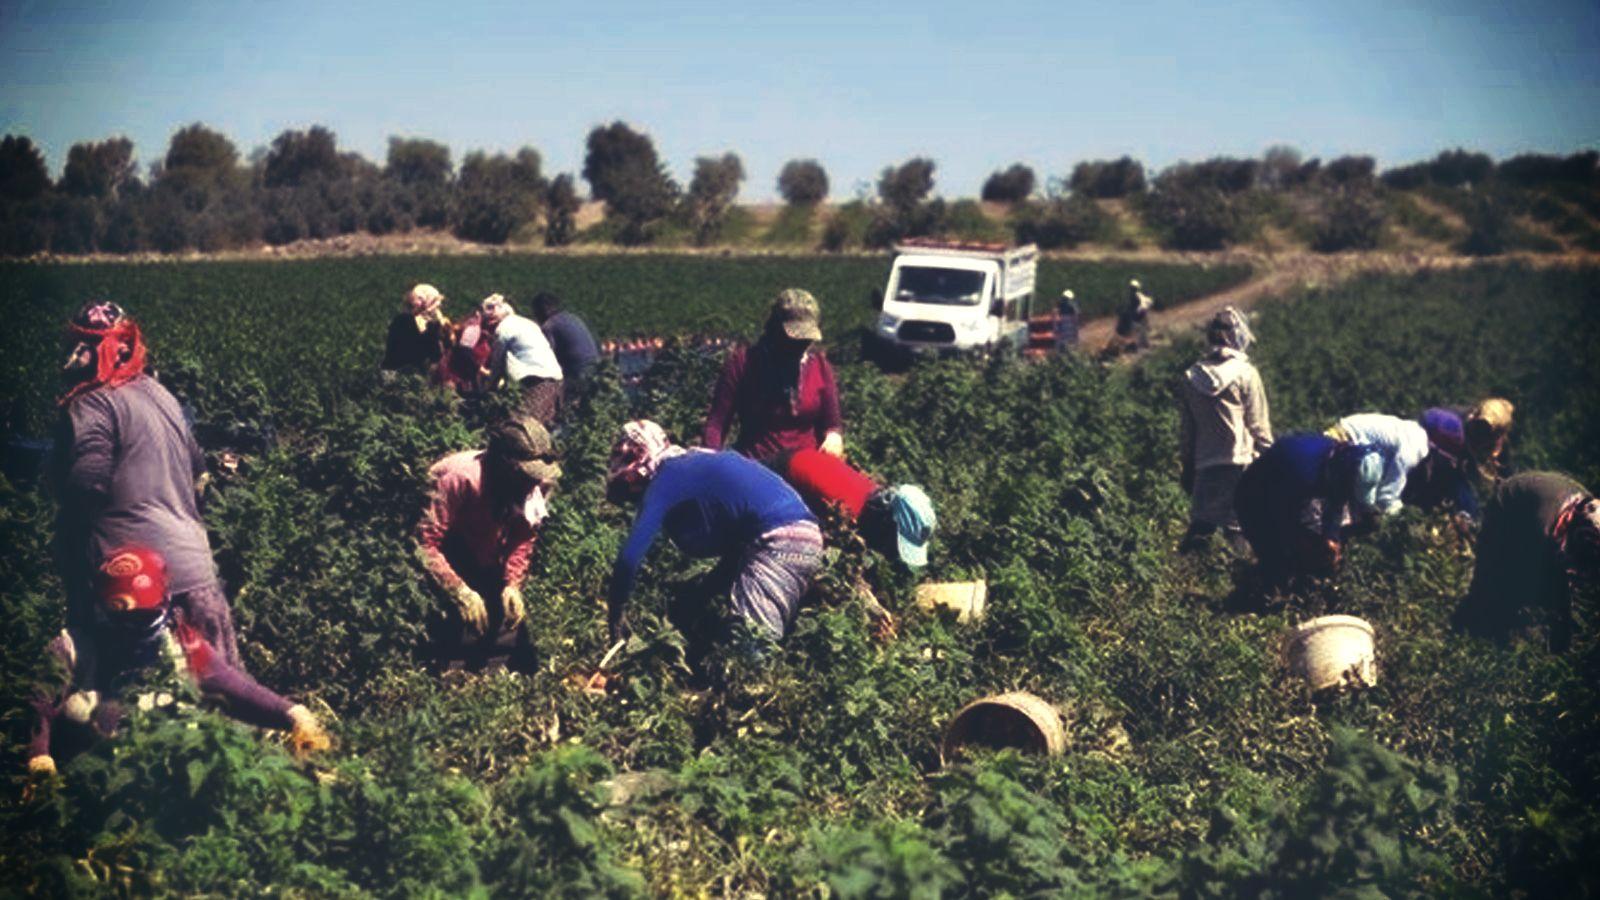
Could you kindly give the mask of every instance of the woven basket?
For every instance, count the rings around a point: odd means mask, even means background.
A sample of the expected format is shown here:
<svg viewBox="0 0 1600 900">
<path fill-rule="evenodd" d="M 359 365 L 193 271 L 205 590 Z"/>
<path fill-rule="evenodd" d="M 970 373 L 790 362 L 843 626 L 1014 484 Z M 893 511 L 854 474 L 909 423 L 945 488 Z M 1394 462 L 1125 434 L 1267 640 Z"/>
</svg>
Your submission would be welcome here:
<svg viewBox="0 0 1600 900">
<path fill-rule="evenodd" d="M 1313 692 L 1371 687 L 1377 684 L 1374 629 L 1368 622 L 1352 616 L 1334 615 L 1322 617 L 1305 622 L 1290 633 L 1287 643 L 1287 659 L 1291 673 L 1306 679 Z"/>
<path fill-rule="evenodd" d="M 984 580 L 968 582 L 925 584 L 917 586 L 914 600 L 919 608 L 932 612 L 948 609 L 954 613 L 958 622 L 965 623 L 981 619 L 986 605 L 987 585 Z"/>
<path fill-rule="evenodd" d="M 1049 756 L 1061 755 L 1067 745 L 1067 734 L 1060 714 L 1053 705 L 1034 695 L 1024 692 L 1010 692 L 977 700 L 960 709 L 946 728 L 941 745 L 941 757 L 944 762 L 954 761 L 968 745 L 999 749 L 1011 748 Z"/>
</svg>

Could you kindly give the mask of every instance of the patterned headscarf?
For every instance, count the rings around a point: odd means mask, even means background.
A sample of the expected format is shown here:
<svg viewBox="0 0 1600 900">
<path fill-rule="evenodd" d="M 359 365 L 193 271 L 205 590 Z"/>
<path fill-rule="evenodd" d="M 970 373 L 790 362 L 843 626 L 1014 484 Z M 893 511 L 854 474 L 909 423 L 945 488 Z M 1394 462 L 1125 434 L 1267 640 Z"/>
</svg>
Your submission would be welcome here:
<svg viewBox="0 0 1600 900">
<path fill-rule="evenodd" d="M 89 345 L 94 356 L 93 371 L 66 390 L 57 401 L 64 406 L 76 397 L 101 386 L 114 387 L 130 381 L 144 372 L 146 353 L 139 328 L 117 303 L 106 301 L 90 301 L 68 323 L 66 337 L 80 345 Z"/>
<path fill-rule="evenodd" d="M 1597 563 L 1600 559 L 1600 499 L 1583 493 L 1576 493 L 1565 502 L 1551 531 L 1567 563 L 1569 577 L 1580 579 L 1592 578 Z"/>
<path fill-rule="evenodd" d="M 414 316 L 426 315 L 438 309 L 444 299 L 443 295 L 431 284 L 421 283 L 414 286 L 407 294 L 405 300 L 405 307 L 407 312 Z"/>
<path fill-rule="evenodd" d="M 661 426 L 651 420 L 634 420 L 623 425 L 622 433 L 613 447 L 608 467 L 607 484 L 625 486 L 632 490 L 637 490 L 654 478 L 661 464 L 667 460 L 686 453 L 684 448 L 674 445 Z"/>
<path fill-rule="evenodd" d="M 515 310 L 503 295 L 496 293 L 484 298 L 480 303 L 480 308 L 485 324 L 497 324 L 502 320 L 515 314 Z"/>
<path fill-rule="evenodd" d="M 1255 338 L 1244 315 L 1232 306 L 1227 306 L 1217 313 L 1210 322 L 1207 329 L 1207 340 L 1212 346 L 1230 349 L 1243 353 L 1254 343 Z"/>
</svg>

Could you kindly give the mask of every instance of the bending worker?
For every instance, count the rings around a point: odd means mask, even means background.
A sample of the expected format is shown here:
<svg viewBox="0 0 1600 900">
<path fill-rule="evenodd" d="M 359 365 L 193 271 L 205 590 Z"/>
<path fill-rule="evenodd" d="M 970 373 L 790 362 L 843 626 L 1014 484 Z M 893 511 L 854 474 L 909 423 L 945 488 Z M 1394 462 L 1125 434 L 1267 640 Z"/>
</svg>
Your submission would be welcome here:
<svg viewBox="0 0 1600 900">
<path fill-rule="evenodd" d="M 826 506 L 836 506 L 849 522 L 856 523 L 868 546 L 912 568 L 921 568 L 927 564 L 927 548 L 936 524 L 936 515 L 931 501 L 920 487 L 913 485 L 885 487 L 839 458 L 818 450 L 799 450 L 778 457 L 773 466 L 814 510 L 820 514 Z"/>
<path fill-rule="evenodd" d="M 418 529 L 419 548 L 425 567 L 436 584 L 450 596 L 455 607 L 433 625 L 435 649 L 445 668 L 497 666 L 512 658 L 520 665 L 528 647 L 519 627 L 526 611 L 521 591 L 539 526 L 548 514 L 547 502 L 561 476 L 558 456 L 548 433 L 536 420 L 508 420 L 491 429 L 486 451 L 465 450 L 444 457 L 429 469 L 434 488 Z"/>
<path fill-rule="evenodd" d="M 163 556 L 147 547 L 131 546 L 112 549 L 94 575 L 94 622 L 87 627 L 65 629 L 47 648 L 59 679 L 33 701 L 38 715 L 29 750 L 28 769 L 35 774 L 54 773 L 56 756 L 68 757 L 115 733 L 124 715 L 119 692 L 139 686 L 144 675 L 161 661 L 169 661 L 196 684 L 204 699 L 221 707 L 228 715 L 248 724 L 291 731 L 296 753 L 326 749 L 330 741 L 310 711 L 267 689 L 228 662 L 220 651 L 189 624 L 184 609 L 172 603 L 167 592 L 167 567 Z"/>
<path fill-rule="evenodd" d="M 732 613 L 757 638 L 776 642 L 785 636 L 802 597 L 822 563 L 823 540 L 818 523 L 799 496 L 777 474 L 761 464 L 731 452 L 689 452 L 672 444 L 658 424 L 645 420 L 626 423 L 611 455 L 608 470 L 608 496 L 614 503 L 638 499 L 641 508 L 613 568 L 608 595 L 608 625 L 613 642 L 629 634 L 626 611 L 640 565 L 661 530 L 686 555 L 699 558 L 721 557 L 715 580 Z M 679 604 L 668 616 L 690 639 L 692 658 L 703 657 L 709 642 L 731 637 L 730 630 L 719 621 L 723 614 L 706 599 Z"/>
<path fill-rule="evenodd" d="M 1386 414 L 1364 413 L 1343 417 L 1325 433 L 1343 443 L 1373 447 L 1381 451 L 1384 459 L 1382 474 L 1372 508 L 1361 512 L 1370 514 L 1393 515 L 1403 508 L 1402 494 L 1405 490 L 1410 472 L 1426 459 L 1432 448 L 1428 432 L 1420 422 Z"/>
<path fill-rule="evenodd" d="M 820 309 L 814 297 L 802 289 L 786 289 L 774 299 L 761 338 L 752 346 L 736 348 L 729 356 L 715 388 L 703 435 L 705 448 L 722 450 L 730 425 L 737 416 L 739 432 L 735 449 L 742 454 L 765 462 L 788 450 L 819 449 L 836 456 L 843 456 L 842 420 L 838 389 L 833 369 L 817 344 L 821 339 Z"/>
<path fill-rule="evenodd" d="M 554 425 L 561 403 L 563 374 L 560 364 L 543 331 L 536 323 L 517 314 L 501 294 L 494 294 L 481 301 L 482 324 L 493 331 L 492 351 L 487 368 L 488 383 L 492 389 L 502 378 L 519 388 L 521 398 L 517 408 L 518 417 L 531 417 L 547 428 Z"/>
<path fill-rule="evenodd" d="M 1255 338 L 1242 314 L 1230 306 L 1219 312 L 1207 326 L 1208 352 L 1186 372 L 1179 389 L 1181 484 L 1191 495 L 1190 523 L 1181 548 L 1186 551 L 1202 549 L 1219 528 L 1233 551 L 1244 554 L 1243 537 L 1234 508 L 1234 493 L 1247 465 L 1273 444 L 1267 399 L 1260 375 L 1246 354 Z"/>
<path fill-rule="evenodd" d="M 380 366 L 383 370 L 408 372 L 421 374 L 431 372 L 444 356 L 450 335 L 450 324 L 441 311 L 444 296 L 430 284 L 417 284 L 406 295 L 402 309 L 391 322 L 387 333 L 385 354 Z"/>
<path fill-rule="evenodd" d="M 1342 554 L 1344 516 L 1351 508 L 1370 509 L 1376 502 L 1376 492 L 1383 473 L 1383 453 L 1368 446 L 1342 443 L 1322 434 L 1293 434 L 1280 438 L 1247 467 L 1239 481 L 1235 501 L 1240 526 L 1269 578 L 1280 578 L 1299 572 L 1326 573 L 1337 567 Z"/>
<path fill-rule="evenodd" d="M 1592 589 L 1600 572 L 1600 500 L 1576 481 L 1562 474 L 1528 471 L 1500 482 L 1484 504 L 1482 529 L 1477 542 L 1475 567 L 1469 592 L 1454 614 L 1454 625 L 1476 635 L 1503 639 L 1519 632 L 1542 632 L 1553 650 L 1566 650 L 1574 630 L 1573 595 Z"/>
</svg>

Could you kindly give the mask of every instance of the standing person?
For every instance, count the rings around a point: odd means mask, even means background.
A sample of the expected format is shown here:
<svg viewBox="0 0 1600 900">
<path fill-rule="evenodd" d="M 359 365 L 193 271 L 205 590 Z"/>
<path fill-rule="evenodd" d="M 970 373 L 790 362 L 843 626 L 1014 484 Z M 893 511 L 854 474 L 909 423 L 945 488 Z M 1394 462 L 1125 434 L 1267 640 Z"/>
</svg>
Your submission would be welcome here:
<svg viewBox="0 0 1600 900">
<path fill-rule="evenodd" d="M 1343 417 L 1325 433 L 1344 443 L 1371 446 L 1383 452 L 1384 466 L 1374 505 L 1367 512 L 1384 515 L 1393 515 L 1403 508 L 1402 495 L 1406 488 L 1409 473 L 1423 462 L 1430 452 L 1431 444 L 1428 433 L 1421 422 L 1379 413 L 1364 413 Z"/>
<path fill-rule="evenodd" d="M 1062 353 L 1070 349 L 1076 349 L 1079 341 L 1079 326 L 1080 308 L 1071 289 L 1063 290 L 1061 298 L 1058 302 L 1055 339 L 1055 348 L 1057 353 Z"/>
<path fill-rule="evenodd" d="M 93 623 L 64 630 L 46 649 L 57 675 L 33 700 L 37 718 L 29 750 L 28 770 L 36 774 L 54 773 L 56 757 L 87 749 L 88 744 L 115 734 L 123 713 L 119 693 L 139 683 L 144 675 L 164 659 L 172 662 L 196 684 L 205 699 L 219 705 L 228 716 L 253 725 L 290 731 L 296 753 L 326 749 L 330 742 L 315 717 L 305 708 L 267 689 L 233 665 L 187 621 L 183 608 L 172 605 L 167 590 L 167 565 L 162 555 L 147 547 L 131 546 L 112 549 L 94 575 Z"/>
<path fill-rule="evenodd" d="M 937 521 L 932 502 L 921 488 L 915 485 L 883 486 L 842 459 L 815 449 L 806 449 L 783 454 L 775 459 L 773 467 L 800 495 L 815 512 L 829 506 L 837 506 L 848 520 L 857 524 L 868 546 L 916 570 L 927 564 L 927 548 Z"/>
<path fill-rule="evenodd" d="M 428 284 L 417 284 L 406 295 L 402 309 L 391 322 L 387 334 L 385 354 L 380 366 L 382 370 L 422 373 L 432 370 L 444 356 L 450 333 L 449 322 L 442 314 L 441 307 L 444 297 L 436 288 Z"/>
<path fill-rule="evenodd" d="M 1120 349 L 1134 348 L 1142 350 L 1149 348 L 1149 325 L 1148 316 L 1153 307 L 1153 300 L 1143 292 L 1140 282 L 1135 278 L 1129 281 L 1126 304 L 1119 313 L 1115 329 L 1116 339 L 1120 339 Z"/>
<path fill-rule="evenodd" d="M 785 637 L 801 599 L 822 564 L 823 541 L 819 525 L 802 500 L 782 478 L 762 464 L 731 452 L 689 452 L 672 444 L 658 424 L 645 420 L 626 423 L 613 449 L 608 467 L 608 498 L 617 503 L 638 499 L 641 508 L 613 568 L 608 595 L 608 628 L 613 641 L 622 639 L 630 632 L 625 615 L 641 563 L 661 530 L 688 557 L 722 559 L 713 578 L 730 611 L 756 638 L 774 642 Z M 726 640 L 734 634 L 721 622 L 723 610 L 713 608 L 709 597 L 676 604 L 668 616 L 691 641 L 691 660 L 697 665 L 713 643 Z"/>
<path fill-rule="evenodd" d="M 96 570 L 112 547 L 131 545 L 150 547 L 165 557 L 174 604 L 183 609 L 188 623 L 235 667 L 240 662 L 231 612 L 217 574 L 197 503 L 199 479 L 206 473 L 204 458 L 174 396 L 144 371 L 146 351 L 138 325 L 114 302 L 96 301 L 85 304 L 68 324 L 69 356 L 62 373 L 64 391 L 58 401 L 61 410 L 54 450 L 53 471 L 59 502 L 56 530 L 56 558 L 68 593 L 67 625 L 84 628 L 93 623 L 93 599 L 87 574 Z"/>
<path fill-rule="evenodd" d="M 452 598 L 455 608 L 433 623 L 434 641 L 439 660 L 446 668 L 496 666 L 510 658 L 521 666 L 527 645 L 520 628 L 526 610 L 521 592 L 538 530 L 548 511 L 547 502 L 561 476 L 559 457 L 547 431 L 534 419 L 505 420 L 491 429 L 486 451 L 465 450 L 446 456 L 431 467 L 432 493 L 418 528 L 419 552 L 432 581 Z"/>
<path fill-rule="evenodd" d="M 1574 594 L 1592 587 L 1600 573 L 1600 500 L 1569 476 L 1548 472 L 1525 472 L 1500 482 L 1484 505 L 1482 530 L 1477 541 L 1475 569 L 1469 591 L 1456 610 L 1453 621 L 1456 627 L 1481 636 L 1503 639 L 1521 631 L 1541 632 L 1553 650 L 1566 650 L 1574 630 Z"/>
<path fill-rule="evenodd" d="M 804 290 L 792 288 L 781 291 L 773 301 L 761 338 L 755 344 L 735 349 L 729 356 L 716 386 L 702 437 L 706 449 L 722 450 L 730 425 L 737 416 L 739 433 L 734 449 L 742 454 L 765 462 L 786 451 L 818 448 L 832 455 L 843 456 L 842 420 L 837 383 L 830 364 L 816 343 L 821 340 L 819 305 L 813 296 Z"/>
<path fill-rule="evenodd" d="M 563 375 L 561 367 L 544 333 L 536 323 L 515 313 L 510 303 L 500 294 L 493 294 L 482 301 L 480 308 L 484 325 L 493 330 L 493 348 L 487 368 L 487 375 L 491 388 L 502 378 L 518 387 L 521 397 L 516 414 L 520 417 L 531 417 L 546 427 L 552 427 L 559 412 Z"/>
<path fill-rule="evenodd" d="M 1233 551 L 1244 554 L 1244 539 L 1234 507 L 1234 494 L 1246 467 L 1273 444 L 1266 394 L 1259 373 L 1246 354 L 1255 339 L 1243 315 L 1231 306 L 1220 311 L 1207 326 L 1208 352 L 1188 369 L 1179 387 L 1181 484 L 1191 495 L 1190 523 L 1181 550 L 1201 550 L 1219 528 Z"/>
<path fill-rule="evenodd" d="M 1269 578 L 1279 579 L 1298 572 L 1324 573 L 1336 568 L 1341 558 L 1346 513 L 1352 506 L 1369 508 L 1375 504 L 1377 488 L 1383 472 L 1383 454 L 1374 448 L 1340 442 L 1323 434 L 1293 434 L 1278 439 L 1252 462 L 1241 476 L 1235 496 L 1236 513 L 1242 530 Z"/>
<path fill-rule="evenodd" d="M 586 393 L 590 376 L 599 359 L 599 348 L 591 332 L 582 319 L 564 308 L 562 300 L 554 294 L 542 292 L 533 297 L 533 312 L 555 354 L 563 374 L 563 408 L 571 410 L 581 404 Z"/>
</svg>

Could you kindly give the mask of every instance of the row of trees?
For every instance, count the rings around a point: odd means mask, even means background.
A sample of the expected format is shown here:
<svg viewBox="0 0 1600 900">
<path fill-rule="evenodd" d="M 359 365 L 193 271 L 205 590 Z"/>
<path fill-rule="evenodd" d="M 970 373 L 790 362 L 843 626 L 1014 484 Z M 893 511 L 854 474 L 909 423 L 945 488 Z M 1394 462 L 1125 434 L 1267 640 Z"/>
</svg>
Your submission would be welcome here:
<svg viewBox="0 0 1600 900">
<path fill-rule="evenodd" d="M 25 136 L 0 140 L 0 253 L 21 256 L 48 249 L 61 253 L 212 250 L 363 232 L 380 235 L 419 229 L 447 230 L 464 239 L 493 244 L 540 238 L 552 246 L 574 241 L 582 199 L 574 175 L 545 176 L 540 152 L 527 146 L 513 154 L 468 153 L 457 167 L 448 146 L 424 139 L 391 138 L 383 166 L 339 148 L 334 133 L 322 126 L 284 132 L 246 161 L 227 137 L 198 123 L 176 132 L 163 156 L 140 177 L 128 138 L 74 144 L 59 178 L 51 180 L 43 156 Z M 1094 200 L 1121 199 L 1173 248 L 1214 249 L 1248 239 L 1267 198 L 1295 194 L 1315 222 L 1314 244 L 1323 250 L 1373 247 L 1385 221 L 1381 190 L 1600 183 L 1594 151 L 1562 157 L 1526 153 L 1497 163 L 1487 155 L 1454 149 L 1429 160 L 1380 173 L 1369 155 L 1307 160 L 1290 147 L 1272 147 L 1259 159 L 1223 157 L 1174 165 L 1152 175 L 1133 158 L 1081 161 L 1065 176 L 1041 182 L 1033 169 L 1019 162 L 992 174 L 983 185 L 982 199 L 1011 205 L 1013 236 L 1054 248 L 1106 237 L 1113 223 Z M 736 153 L 697 158 L 687 188 L 674 181 L 648 135 L 617 121 L 589 132 L 582 174 L 590 197 L 606 204 L 606 225 L 595 238 L 640 245 L 671 233 L 704 246 L 724 236 L 747 172 Z M 882 246 L 904 237 L 939 233 L 982 217 L 969 200 L 950 204 L 934 196 L 936 163 L 921 156 L 882 170 L 874 193 L 864 188 L 831 219 L 822 237 L 823 247 Z M 829 175 L 815 159 L 796 159 L 783 166 L 776 183 L 784 201 L 803 215 L 830 195 Z"/>
</svg>

